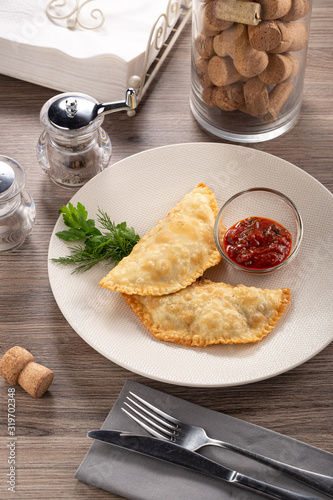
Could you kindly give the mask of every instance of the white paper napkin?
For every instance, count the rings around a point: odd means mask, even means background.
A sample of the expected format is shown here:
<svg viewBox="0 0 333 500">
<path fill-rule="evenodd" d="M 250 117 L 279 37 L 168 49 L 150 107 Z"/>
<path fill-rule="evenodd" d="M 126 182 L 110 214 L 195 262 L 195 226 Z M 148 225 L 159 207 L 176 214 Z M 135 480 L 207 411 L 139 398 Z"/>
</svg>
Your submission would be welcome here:
<svg viewBox="0 0 333 500">
<path fill-rule="evenodd" d="M 85 19 L 90 18 L 90 12 L 94 9 L 100 9 L 105 17 L 105 22 L 99 29 L 90 31 L 79 28 L 72 31 L 63 25 L 54 24 L 46 15 L 45 10 L 49 0 L 0 0 L 0 37 L 16 42 L 33 46 L 51 48 L 61 51 L 69 56 L 79 58 L 86 58 L 100 56 L 106 54 L 112 54 L 128 61 L 145 51 L 150 32 L 159 15 L 166 12 L 168 0 L 128 0 L 124 2 L 113 0 L 95 0 L 89 3 L 82 11 L 85 15 Z M 67 13 L 71 11 L 70 7 L 62 10 Z M 74 3 L 66 2 L 70 6 Z"/>
</svg>

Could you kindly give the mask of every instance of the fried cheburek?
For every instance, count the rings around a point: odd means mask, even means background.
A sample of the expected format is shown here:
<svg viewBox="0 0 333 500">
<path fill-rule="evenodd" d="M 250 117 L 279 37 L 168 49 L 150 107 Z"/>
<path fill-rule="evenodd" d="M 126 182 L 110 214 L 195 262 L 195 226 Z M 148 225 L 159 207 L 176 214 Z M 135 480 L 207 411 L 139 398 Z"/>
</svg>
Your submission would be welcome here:
<svg viewBox="0 0 333 500">
<path fill-rule="evenodd" d="M 176 292 L 188 286 L 201 276 L 206 269 L 219 263 L 221 258 L 214 241 L 213 229 L 218 210 L 214 193 L 204 184 L 200 183 L 177 204 L 169 213 L 166 218 L 162 220 L 144 236 L 139 241 L 134 247 L 130 255 L 124 258 L 101 280 L 100 285 L 105 288 L 128 294 L 159 296 Z"/>
<path fill-rule="evenodd" d="M 259 342 L 272 330 L 290 302 L 290 290 L 286 288 L 272 290 L 249 287 L 242 285 L 234 286 L 223 283 L 215 283 L 209 280 L 196 281 L 206 269 L 219 263 L 222 259 L 214 243 L 214 224 L 218 210 L 214 194 L 205 184 L 200 183 L 177 204 L 164 219 L 139 240 L 129 256 L 124 258 L 99 284 L 103 287 L 121 293 L 131 308 L 147 328 L 157 339 L 187 346 L 205 346 L 213 344 L 227 344 Z"/>
<path fill-rule="evenodd" d="M 192 283 L 189 287 L 172 294 L 158 297 L 154 296 L 123 295 L 130 307 L 146 327 L 157 339 L 181 344 L 188 346 L 206 346 L 212 344 L 250 343 L 259 341 L 271 331 L 284 312 L 290 301 L 290 289 L 286 288 L 273 290 L 255 288 L 242 285 L 234 286 L 222 283 L 216 283 L 206 279 Z"/>
</svg>

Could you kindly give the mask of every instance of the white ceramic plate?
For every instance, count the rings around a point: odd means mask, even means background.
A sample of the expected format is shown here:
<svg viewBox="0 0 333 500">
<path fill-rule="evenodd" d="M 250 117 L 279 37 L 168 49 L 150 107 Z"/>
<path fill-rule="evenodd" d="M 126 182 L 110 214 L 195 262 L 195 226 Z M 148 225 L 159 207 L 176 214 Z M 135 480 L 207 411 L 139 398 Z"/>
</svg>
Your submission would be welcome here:
<svg viewBox="0 0 333 500">
<path fill-rule="evenodd" d="M 101 288 L 98 284 L 111 268 L 103 263 L 82 274 L 72 274 L 72 268 L 49 261 L 49 278 L 54 296 L 63 314 L 71 326 L 90 346 L 113 362 L 140 375 L 168 383 L 187 386 L 210 387 L 239 385 L 266 379 L 287 371 L 309 360 L 333 340 L 332 315 L 333 195 L 315 179 L 290 163 L 268 154 L 250 148 L 231 145 L 206 143 L 189 143 L 158 148 L 134 155 L 115 164 L 91 180 L 74 195 L 71 202 L 76 205 L 78 201 L 84 204 L 90 218 L 96 218 L 97 209 L 102 208 L 117 223 L 125 221 L 142 236 L 158 223 L 179 200 L 200 182 L 204 182 L 214 191 L 219 208 L 231 196 L 239 191 L 257 186 L 277 189 L 292 199 L 300 211 L 304 225 L 304 238 L 296 259 L 286 268 L 270 275 L 254 276 L 236 270 L 223 263 L 205 272 L 205 276 L 215 281 L 265 288 L 289 287 L 292 291 L 292 302 L 274 330 L 264 339 L 256 344 L 210 346 L 206 348 L 188 347 L 159 341 L 152 336 L 129 308 L 120 294 Z M 55 236 L 55 232 L 64 229 L 61 216 L 54 229 L 49 246 L 49 259 L 70 254 L 67 244 Z"/>
</svg>

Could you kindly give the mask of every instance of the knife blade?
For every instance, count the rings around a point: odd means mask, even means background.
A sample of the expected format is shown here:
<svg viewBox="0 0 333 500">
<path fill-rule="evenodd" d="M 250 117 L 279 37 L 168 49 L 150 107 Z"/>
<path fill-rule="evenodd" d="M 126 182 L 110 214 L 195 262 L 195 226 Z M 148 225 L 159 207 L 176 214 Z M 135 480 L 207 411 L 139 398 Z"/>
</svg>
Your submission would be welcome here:
<svg viewBox="0 0 333 500">
<path fill-rule="evenodd" d="M 283 500 L 319 500 L 316 498 L 301 494 L 272 485 L 240 473 L 205 457 L 195 452 L 186 449 L 174 443 L 157 438 L 122 431 L 108 430 L 90 430 L 87 435 L 90 438 L 101 441 L 109 444 L 180 466 L 210 476 L 215 477 L 227 482 L 268 497 Z"/>
</svg>

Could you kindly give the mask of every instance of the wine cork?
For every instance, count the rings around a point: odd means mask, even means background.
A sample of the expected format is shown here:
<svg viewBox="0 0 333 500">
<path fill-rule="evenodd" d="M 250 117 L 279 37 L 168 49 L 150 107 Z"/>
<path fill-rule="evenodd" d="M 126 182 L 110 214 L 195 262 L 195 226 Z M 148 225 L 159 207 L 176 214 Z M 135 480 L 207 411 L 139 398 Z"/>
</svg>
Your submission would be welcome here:
<svg viewBox="0 0 333 500">
<path fill-rule="evenodd" d="M 21 373 L 18 380 L 19 385 L 28 393 L 32 396 L 36 398 L 40 397 L 44 394 L 51 384 L 53 380 L 53 372 L 44 366 L 41 365 L 34 362 L 30 362 Z"/>
<path fill-rule="evenodd" d="M 205 27 L 202 28 L 202 32 L 205 36 L 206 35 L 210 37 L 214 37 L 220 33 L 220 31 L 218 30 L 212 30 L 208 29 Z"/>
<path fill-rule="evenodd" d="M 215 95 L 217 88 L 216 86 L 208 86 L 210 87 L 206 87 L 202 92 L 202 99 L 206 106 L 210 108 L 216 107 Z"/>
<path fill-rule="evenodd" d="M 297 75 L 299 71 L 299 63 L 298 61 L 294 55 L 290 53 L 285 53 L 284 55 L 290 62 L 292 66 L 292 69 L 291 73 L 288 78 L 287 81 L 289 81 L 295 78 Z"/>
<path fill-rule="evenodd" d="M 227 51 L 233 60 L 234 65 L 237 70 L 242 76 L 250 78 L 256 76 L 264 70 L 268 63 L 268 55 L 264 52 L 255 50 L 250 45 L 248 37 L 247 26 L 241 24 L 237 24 L 224 32 L 224 37 L 223 39 L 226 51 Z"/>
<path fill-rule="evenodd" d="M 234 111 L 237 109 L 237 105 L 230 99 L 228 95 L 225 87 L 224 86 L 222 87 L 218 87 L 215 94 L 215 100 L 217 107 L 224 111 Z"/>
<path fill-rule="evenodd" d="M 282 39 L 282 35 L 280 29 L 275 21 L 263 21 L 257 26 L 249 26 L 248 28 L 249 42 L 253 49 L 260 51 L 269 51 L 273 49 L 279 45 Z"/>
<path fill-rule="evenodd" d="M 264 71 L 268 64 L 268 57 L 267 52 L 257 51 L 248 45 L 246 49 L 242 54 L 240 53 L 233 59 L 234 65 L 237 70 L 242 76 L 250 78 L 256 76 Z"/>
<path fill-rule="evenodd" d="M 217 55 L 221 57 L 225 57 L 229 55 L 225 44 L 224 42 L 224 38 L 225 34 L 227 31 L 223 31 L 218 35 L 213 38 L 213 49 L 216 54 Z"/>
<path fill-rule="evenodd" d="M 231 58 L 227 57 L 222 58 L 218 56 L 213 56 L 208 63 L 208 75 L 212 83 L 217 86 L 224 86 L 235 82 L 240 80 L 241 76 L 235 67 Z"/>
<path fill-rule="evenodd" d="M 272 121 L 276 121 L 281 110 L 283 106 L 286 102 L 290 95 L 293 89 L 293 84 L 290 82 L 284 82 L 275 86 L 271 91 L 269 95 L 269 101 L 268 108 L 265 114 L 263 114 L 260 118 L 265 124 Z"/>
<path fill-rule="evenodd" d="M 238 108 L 244 103 L 244 84 L 241 82 L 236 82 L 227 86 L 226 85 L 227 92 L 230 97 L 231 100 L 236 104 Z"/>
<path fill-rule="evenodd" d="M 214 32 L 216 34 L 231 27 L 234 23 L 232 21 L 228 21 L 221 19 L 216 18 L 215 3 L 214 1 L 207 4 L 204 9 L 203 16 L 203 32 L 207 34 Z"/>
<path fill-rule="evenodd" d="M 251 115 L 249 114 L 251 114 L 247 108 L 245 103 L 243 104 L 239 107 L 239 111 L 243 112 L 243 113 Z"/>
<path fill-rule="evenodd" d="M 33 355 L 29 352 L 21 347 L 15 346 L 7 351 L 0 361 L 0 374 L 6 381 L 12 385 L 17 385 L 19 376 L 22 371 L 28 363 L 33 361 L 34 359 Z"/>
<path fill-rule="evenodd" d="M 41 397 L 46 391 L 52 383 L 54 377 L 53 372 L 44 366 L 41 365 L 34 362 L 34 358 L 32 354 L 20 346 L 15 346 L 7 351 L 2 358 L 0 362 L 0 374 L 6 381 L 13 385 L 19 385 L 27 392 L 34 397 L 37 398 Z"/>
<path fill-rule="evenodd" d="M 268 65 L 265 70 L 261 73 L 259 75 L 260 80 L 264 83 L 270 85 L 274 85 L 282 82 L 289 78 L 292 73 L 293 69 L 293 64 L 290 58 L 286 57 L 282 54 L 269 54 L 269 61 Z"/>
<path fill-rule="evenodd" d="M 247 28 L 244 24 L 235 24 L 227 30 L 223 32 L 223 37 L 221 37 L 221 40 L 224 45 L 226 51 L 228 55 L 229 55 L 233 58 L 237 57 L 237 54 L 243 54 L 246 49 L 248 45 L 248 41 Z"/>
<path fill-rule="evenodd" d="M 269 97 L 267 87 L 258 77 L 254 77 L 244 84 L 244 99 L 246 107 L 247 112 L 253 116 L 257 117 L 258 116 L 264 115 L 267 111 L 269 103 Z"/>
<path fill-rule="evenodd" d="M 281 18 L 282 21 L 296 21 L 304 17 L 307 13 L 309 9 L 309 4 L 308 0 L 293 0 L 292 5 L 288 13 Z"/>
<path fill-rule="evenodd" d="M 214 54 L 213 42 L 213 38 L 201 33 L 196 38 L 194 42 L 194 47 L 197 52 L 202 58 L 206 59 L 210 59 Z"/>
<path fill-rule="evenodd" d="M 292 22 L 294 23 L 290 23 L 290 28 L 291 27 L 293 35 L 293 39 L 291 44 L 288 49 L 288 51 L 295 52 L 296 52 L 302 49 L 307 45 L 308 39 L 308 32 L 306 28 L 302 23 L 298 22 Z"/>
<path fill-rule="evenodd" d="M 200 85 L 204 88 L 208 87 L 212 85 L 212 82 L 209 76 L 208 71 L 208 62 L 207 60 L 202 58 L 203 57 L 199 57 L 195 60 L 194 65 Z"/>
<path fill-rule="evenodd" d="M 240 107 L 244 103 L 244 99 L 243 84 L 239 82 L 226 86 L 218 87 L 215 93 L 214 97 L 216 105 L 223 111 L 234 111 Z"/>
<path fill-rule="evenodd" d="M 281 40 L 279 44 L 273 49 L 270 50 L 271 53 L 276 53 L 274 54 L 287 52 L 293 41 L 294 37 L 294 31 L 292 27 L 292 24 L 287 22 L 276 21 L 276 24 L 281 34 Z"/>
<path fill-rule="evenodd" d="M 292 0 L 257 0 L 260 4 L 262 8 L 261 11 L 261 16 L 263 20 L 271 20 L 278 19 L 286 15 L 290 11 L 292 3 Z"/>
<path fill-rule="evenodd" d="M 243 24 L 250 25 L 258 25 L 261 20 L 261 5 L 256 2 L 251 2 L 239 0 L 215 0 L 215 13 L 217 18 Z"/>
</svg>

